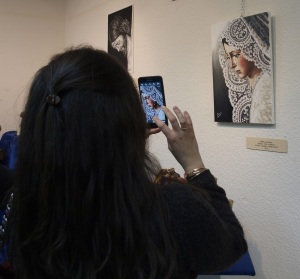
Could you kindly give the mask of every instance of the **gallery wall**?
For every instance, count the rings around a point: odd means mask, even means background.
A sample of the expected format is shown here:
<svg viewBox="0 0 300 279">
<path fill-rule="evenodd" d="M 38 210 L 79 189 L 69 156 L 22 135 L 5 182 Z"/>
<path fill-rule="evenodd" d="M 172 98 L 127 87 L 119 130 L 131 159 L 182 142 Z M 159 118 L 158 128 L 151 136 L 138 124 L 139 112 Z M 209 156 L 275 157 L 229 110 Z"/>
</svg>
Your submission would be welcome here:
<svg viewBox="0 0 300 279">
<path fill-rule="evenodd" d="M 300 241 L 298 235 L 300 228 L 300 178 L 299 171 L 300 139 L 299 119 L 300 89 L 298 71 L 300 37 L 296 27 L 300 25 L 300 2 L 296 0 L 246 0 L 245 16 L 267 11 L 272 13 L 273 33 L 276 116 L 276 125 L 264 125 L 220 124 L 214 123 L 213 104 L 213 92 L 211 46 L 211 25 L 239 17 L 241 12 L 241 0 L 150 0 L 116 0 L 112 1 L 96 0 L 67 0 L 65 39 L 66 46 L 82 43 L 86 43 L 107 50 L 107 15 L 133 4 L 134 10 L 134 79 L 146 75 L 162 75 L 164 79 L 167 106 L 177 105 L 181 108 L 189 111 L 192 116 L 201 152 L 206 165 L 218 179 L 220 185 L 226 189 L 228 196 L 234 200 L 234 210 L 244 227 L 250 253 L 259 279 L 293 279 L 299 276 Z M 288 153 L 258 151 L 246 149 L 246 137 L 256 137 L 282 139 L 288 140 Z M 178 172 L 183 172 L 168 151 L 165 138 L 162 134 L 153 136 L 150 140 L 150 148 L 160 160 L 163 167 L 175 167 Z M 222 278 L 240 278 L 238 277 L 222 276 Z"/>
<path fill-rule="evenodd" d="M 167 107 L 176 105 L 190 112 L 193 119 L 196 134 L 203 159 L 206 165 L 218 179 L 219 184 L 225 188 L 229 198 L 234 200 L 233 209 L 244 227 L 250 253 L 259 279 L 293 279 L 299 276 L 300 241 L 298 236 L 300 229 L 300 167 L 299 122 L 300 86 L 298 80 L 299 46 L 300 4 L 299 0 L 246 0 L 245 16 L 267 11 L 271 12 L 273 29 L 274 74 L 276 125 L 252 125 L 221 123 L 214 123 L 213 104 L 213 89 L 211 57 L 211 25 L 240 17 L 240 0 L 104 0 L 25 0 L 0 0 L 0 9 L 1 50 L 0 57 L 0 124 L 4 131 L 17 129 L 19 119 L 18 115 L 21 110 L 29 81 L 36 70 L 48 60 L 51 55 L 65 47 L 81 44 L 88 44 L 107 50 L 107 15 L 130 5 L 134 5 L 134 78 L 147 75 L 161 75 L 164 79 Z M 246 137 L 254 137 L 284 139 L 288 140 L 288 152 L 284 153 L 250 150 L 246 148 Z M 150 149 L 159 159 L 163 167 L 174 167 L 181 175 L 183 171 L 168 150 L 166 140 L 161 133 L 150 138 Z M 238 276 L 221 276 L 234 279 L 245 278 Z"/>
<path fill-rule="evenodd" d="M 19 115 L 23 108 L 26 91 L 30 81 L 37 69 L 44 65 L 52 54 L 64 48 L 64 10 L 65 2 L 61 0 L 53 0 L 49 1 L 41 0 L 0 0 L 0 101 L 0 124 L 2 127 L 2 133 L 11 130 L 17 130 L 19 125 L 20 119 Z"/>
</svg>

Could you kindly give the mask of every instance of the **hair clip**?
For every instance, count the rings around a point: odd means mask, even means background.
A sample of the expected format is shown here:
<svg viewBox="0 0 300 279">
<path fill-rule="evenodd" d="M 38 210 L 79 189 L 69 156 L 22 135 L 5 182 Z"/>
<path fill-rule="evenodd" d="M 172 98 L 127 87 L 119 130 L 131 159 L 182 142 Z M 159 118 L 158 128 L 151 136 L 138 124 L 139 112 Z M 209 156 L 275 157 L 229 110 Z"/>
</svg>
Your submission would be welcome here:
<svg viewBox="0 0 300 279">
<path fill-rule="evenodd" d="M 48 105 L 53 106 L 58 105 L 56 104 L 60 103 L 60 97 L 56 95 L 48 95 L 46 99 L 46 100 L 48 104 Z"/>
</svg>

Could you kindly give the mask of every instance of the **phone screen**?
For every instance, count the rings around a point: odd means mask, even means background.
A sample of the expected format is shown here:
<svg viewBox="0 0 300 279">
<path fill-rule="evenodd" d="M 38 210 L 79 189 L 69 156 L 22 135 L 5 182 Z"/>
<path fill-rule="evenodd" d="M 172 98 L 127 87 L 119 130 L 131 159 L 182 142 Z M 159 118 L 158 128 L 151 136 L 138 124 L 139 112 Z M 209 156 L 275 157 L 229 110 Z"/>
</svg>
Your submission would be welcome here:
<svg viewBox="0 0 300 279">
<path fill-rule="evenodd" d="M 147 125 L 151 127 L 157 127 L 153 120 L 153 117 L 156 116 L 162 121 L 168 125 L 168 121 L 166 116 L 161 107 L 166 105 L 165 100 L 164 90 L 162 77 L 158 76 L 153 76 L 151 77 L 140 77 L 138 80 L 142 106 L 145 112 Z"/>
</svg>

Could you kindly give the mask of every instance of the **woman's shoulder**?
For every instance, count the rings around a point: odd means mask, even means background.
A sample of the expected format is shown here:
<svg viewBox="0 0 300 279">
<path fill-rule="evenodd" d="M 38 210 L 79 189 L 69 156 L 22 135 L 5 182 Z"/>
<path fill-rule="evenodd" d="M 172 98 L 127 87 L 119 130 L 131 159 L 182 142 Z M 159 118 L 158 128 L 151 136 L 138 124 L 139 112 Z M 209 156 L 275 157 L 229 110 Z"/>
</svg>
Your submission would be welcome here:
<svg viewBox="0 0 300 279">
<path fill-rule="evenodd" d="M 205 189 L 201 189 L 187 183 L 186 184 L 182 183 L 170 183 L 170 184 L 163 186 L 160 191 L 161 191 L 164 200 L 171 216 L 176 216 L 176 218 L 182 217 L 185 218 L 188 216 L 190 217 L 195 214 L 190 214 L 193 212 L 197 212 L 198 210 L 202 210 L 203 206 L 207 203 L 207 198 L 209 195 Z"/>
<path fill-rule="evenodd" d="M 177 183 L 170 183 L 170 184 L 162 186 L 162 187 L 160 190 L 165 200 L 173 203 L 178 201 L 182 201 L 184 199 L 182 198 L 187 198 L 191 195 L 191 191 L 190 187 L 185 184 Z"/>
</svg>

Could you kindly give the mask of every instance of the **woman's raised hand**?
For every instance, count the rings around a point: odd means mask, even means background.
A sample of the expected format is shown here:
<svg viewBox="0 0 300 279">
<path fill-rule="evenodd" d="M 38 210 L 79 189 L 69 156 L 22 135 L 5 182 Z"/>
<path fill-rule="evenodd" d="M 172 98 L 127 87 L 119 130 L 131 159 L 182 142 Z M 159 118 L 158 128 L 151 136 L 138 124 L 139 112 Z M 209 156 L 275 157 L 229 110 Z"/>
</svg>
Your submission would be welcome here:
<svg viewBox="0 0 300 279">
<path fill-rule="evenodd" d="M 175 115 L 167 108 L 163 106 L 163 110 L 172 126 L 172 129 L 155 116 L 153 119 L 156 124 L 166 137 L 168 142 L 168 147 L 171 152 L 176 159 L 186 172 L 184 173 L 189 173 L 197 168 L 205 168 L 199 152 L 197 140 L 196 140 L 191 118 L 187 111 L 182 113 L 180 109 L 176 106 L 173 108 Z"/>
</svg>

